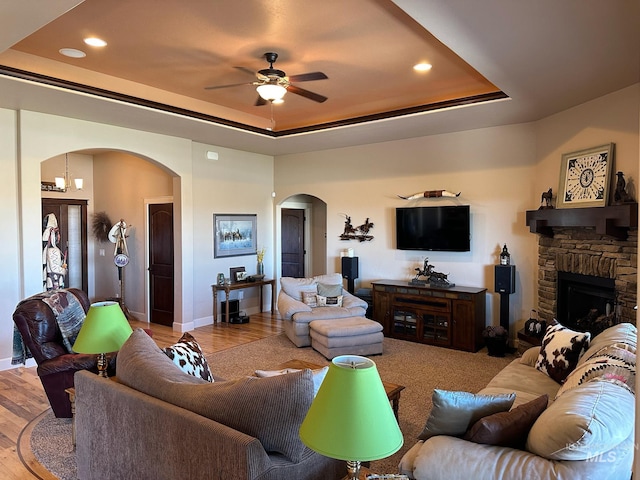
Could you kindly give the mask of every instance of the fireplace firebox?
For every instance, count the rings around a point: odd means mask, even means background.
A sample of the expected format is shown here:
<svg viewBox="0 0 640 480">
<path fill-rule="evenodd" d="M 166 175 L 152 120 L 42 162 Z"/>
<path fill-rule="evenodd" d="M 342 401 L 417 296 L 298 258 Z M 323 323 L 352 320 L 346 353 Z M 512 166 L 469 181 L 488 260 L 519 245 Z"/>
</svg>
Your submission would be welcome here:
<svg viewBox="0 0 640 480">
<path fill-rule="evenodd" d="M 576 330 L 586 330 L 585 326 L 596 319 L 616 313 L 616 295 L 614 279 L 566 272 L 558 272 L 557 283 L 557 318 L 563 325 Z"/>
</svg>

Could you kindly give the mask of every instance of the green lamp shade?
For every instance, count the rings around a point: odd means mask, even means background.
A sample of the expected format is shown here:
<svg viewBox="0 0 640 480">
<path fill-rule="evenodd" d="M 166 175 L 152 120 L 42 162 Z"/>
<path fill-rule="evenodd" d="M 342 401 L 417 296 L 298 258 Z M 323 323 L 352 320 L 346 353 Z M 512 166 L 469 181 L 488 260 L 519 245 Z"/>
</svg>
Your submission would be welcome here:
<svg viewBox="0 0 640 480">
<path fill-rule="evenodd" d="M 73 351 L 79 353 L 98 354 L 118 351 L 131 334 L 132 330 L 118 302 L 108 302 L 98 302 L 91 305 L 73 346 Z"/>
<path fill-rule="evenodd" d="M 349 355 L 336 357 L 332 362 L 326 376 L 299 430 L 301 441 L 311 449 L 325 456 L 336 459 L 351 461 L 369 461 L 385 458 L 398 451 L 403 444 L 403 437 L 385 391 L 374 362 L 365 357 Z"/>
</svg>

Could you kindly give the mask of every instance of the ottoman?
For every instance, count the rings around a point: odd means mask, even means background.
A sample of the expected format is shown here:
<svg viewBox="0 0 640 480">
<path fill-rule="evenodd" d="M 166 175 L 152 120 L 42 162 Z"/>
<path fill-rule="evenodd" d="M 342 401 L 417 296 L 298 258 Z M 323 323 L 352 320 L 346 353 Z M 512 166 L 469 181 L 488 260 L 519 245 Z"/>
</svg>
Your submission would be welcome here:
<svg viewBox="0 0 640 480">
<path fill-rule="evenodd" d="M 310 321 L 310 326 L 311 347 L 330 360 L 336 356 L 349 354 L 362 356 L 379 354 L 383 353 L 383 341 L 382 324 L 361 316 L 336 319 Z"/>
</svg>

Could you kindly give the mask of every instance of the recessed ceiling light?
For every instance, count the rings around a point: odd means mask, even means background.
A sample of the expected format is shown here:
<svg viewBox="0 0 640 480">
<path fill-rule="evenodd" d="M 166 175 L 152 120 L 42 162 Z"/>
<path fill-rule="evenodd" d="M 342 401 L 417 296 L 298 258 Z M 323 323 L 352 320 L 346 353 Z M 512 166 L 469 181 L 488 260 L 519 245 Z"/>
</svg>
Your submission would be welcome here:
<svg viewBox="0 0 640 480">
<path fill-rule="evenodd" d="M 88 45 L 95 47 L 103 47 L 107 45 L 107 42 L 99 38 L 95 37 L 88 37 L 84 39 L 84 42 Z"/>
<path fill-rule="evenodd" d="M 75 58 L 82 58 L 86 56 L 86 54 L 82 51 L 77 49 L 69 48 L 63 48 L 59 50 L 59 53 L 68 57 Z"/>
<path fill-rule="evenodd" d="M 432 67 L 432 65 L 428 63 L 419 63 L 413 66 L 414 71 L 415 70 L 421 72 L 429 71 Z"/>
</svg>

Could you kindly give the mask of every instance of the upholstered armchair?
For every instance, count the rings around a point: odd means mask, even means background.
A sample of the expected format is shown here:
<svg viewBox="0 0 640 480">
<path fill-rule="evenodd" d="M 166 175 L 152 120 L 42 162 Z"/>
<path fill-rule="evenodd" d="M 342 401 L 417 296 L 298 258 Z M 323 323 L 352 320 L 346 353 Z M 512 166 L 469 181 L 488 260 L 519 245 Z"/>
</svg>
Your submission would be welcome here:
<svg viewBox="0 0 640 480">
<path fill-rule="evenodd" d="M 66 389 L 74 386 L 74 372 L 81 370 L 90 370 L 97 373 L 96 356 L 91 354 L 78 354 L 72 353 L 69 339 L 64 339 L 60 327 L 60 312 L 66 312 L 65 307 L 69 304 L 76 309 L 75 316 L 80 318 L 80 323 L 89 308 L 90 302 L 86 293 L 78 289 L 70 288 L 40 293 L 23 300 L 17 306 L 12 317 L 20 333 L 24 345 L 32 355 L 37 364 L 37 371 L 55 416 L 68 418 L 72 416 L 70 401 Z M 110 365 L 110 374 L 114 375 L 113 359 Z"/>
</svg>

